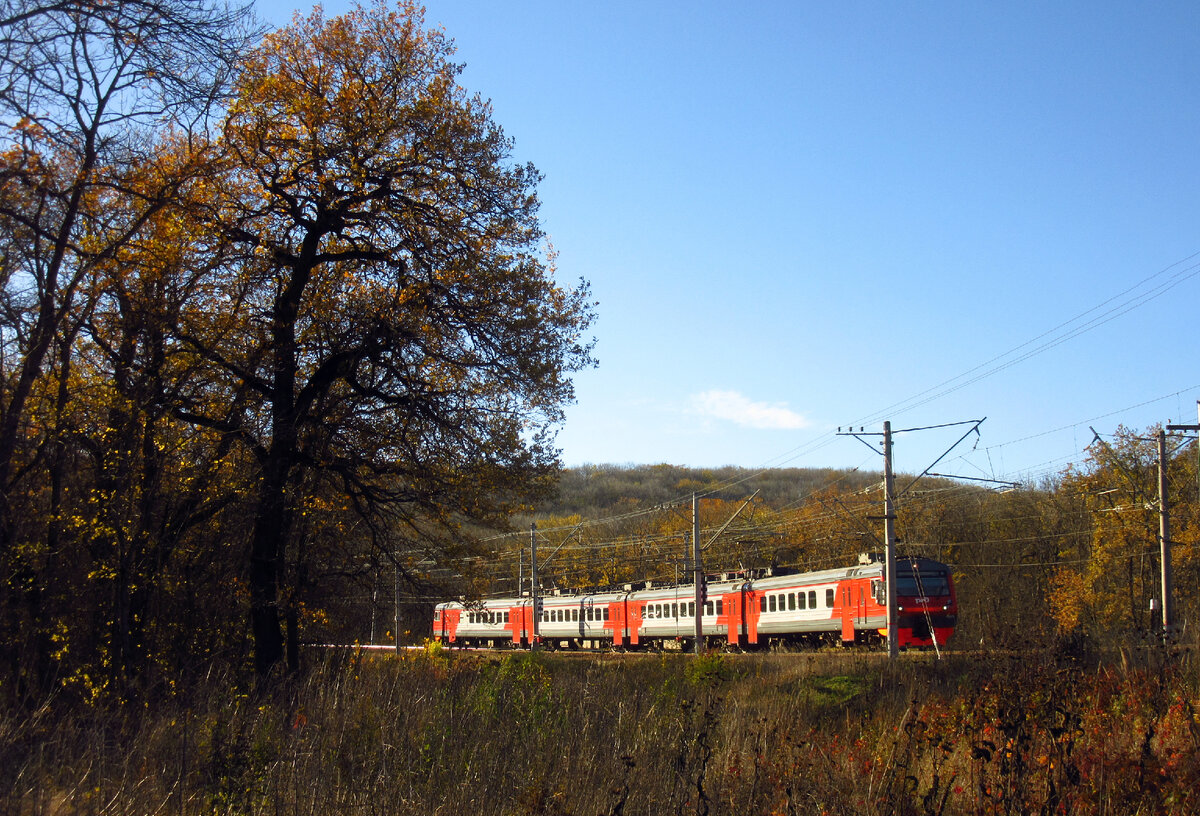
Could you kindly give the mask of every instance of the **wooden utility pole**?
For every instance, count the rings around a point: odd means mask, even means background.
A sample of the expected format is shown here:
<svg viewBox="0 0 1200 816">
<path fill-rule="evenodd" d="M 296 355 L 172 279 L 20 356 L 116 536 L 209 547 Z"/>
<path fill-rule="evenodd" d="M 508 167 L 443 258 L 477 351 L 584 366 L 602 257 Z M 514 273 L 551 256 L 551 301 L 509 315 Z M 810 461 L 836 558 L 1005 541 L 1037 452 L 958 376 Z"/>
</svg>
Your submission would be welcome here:
<svg viewBox="0 0 1200 816">
<path fill-rule="evenodd" d="M 1169 424 L 1158 434 L 1160 514 L 1160 549 L 1162 592 L 1162 623 L 1164 639 L 1168 638 L 1174 625 L 1172 601 L 1169 516 L 1167 498 L 1167 476 L 1166 431 L 1200 432 L 1200 401 L 1197 402 L 1198 425 Z M 1198 456 L 1200 456 L 1200 437 L 1197 441 Z M 1200 463 L 1198 463 L 1198 473 L 1200 473 Z"/>
<path fill-rule="evenodd" d="M 530 641 L 531 652 L 538 649 L 540 610 L 539 590 L 537 566 L 536 533 L 536 523 L 531 523 L 530 532 L 531 567 L 531 600 L 532 634 Z"/>
<path fill-rule="evenodd" d="M 401 637 L 400 630 L 401 622 L 400 599 L 400 572 L 399 559 L 397 555 L 395 562 L 394 573 L 394 635 L 395 651 L 398 656 L 401 652 Z"/>
<path fill-rule="evenodd" d="M 883 422 L 883 448 L 885 483 L 884 529 L 885 533 L 885 560 L 887 615 L 887 645 L 889 661 L 898 658 L 898 619 L 895 522 L 896 518 L 895 503 L 895 484 L 893 466 L 891 425 L 889 420 Z"/>
<path fill-rule="evenodd" d="M 883 421 L 884 495 L 885 568 L 887 641 L 889 661 L 898 658 L 898 594 L 896 560 L 896 541 L 895 528 L 897 499 L 893 466 L 893 454 L 891 421 Z M 921 478 L 931 473 L 931 469 L 972 433 L 978 433 L 979 426 L 985 419 L 981 419 L 901 430 L 896 433 L 944 428 L 960 425 L 972 425 L 969 430 L 931 465 L 909 483 L 899 495 L 904 496 Z M 853 436 L 874 450 L 874 446 L 863 440 L 863 436 L 878 436 L 874 432 L 866 434 L 861 426 L 857 432 L 851 427 L 844 434 L 840 427 L 837 434 Z M 868 519 L 879 519 L 868 515 Z"/>
<path fill-rule="evenodd" d="M 704 576 L 701 558 L 700 529 L 697 494 L 693 492 L 692 501 L 692 533 L 694 576 L 695 613 L 695 654 L 700 656 L 703 652 L 703 609 L 705 600 L 704 595 Z"/>
<path fill-rule="evenodd" d="M 1159 467 L 1158 471 L 1159 509 L 1159 530 L 1161 585 L 1161 611 L 1162 633 L 1164 640 L 1169 638 L 1173 621 L 1172 596 L 1172 582 L 1167 472 L 1166 429 L 1160 429 L 1157 436 Z"/>
</svg>

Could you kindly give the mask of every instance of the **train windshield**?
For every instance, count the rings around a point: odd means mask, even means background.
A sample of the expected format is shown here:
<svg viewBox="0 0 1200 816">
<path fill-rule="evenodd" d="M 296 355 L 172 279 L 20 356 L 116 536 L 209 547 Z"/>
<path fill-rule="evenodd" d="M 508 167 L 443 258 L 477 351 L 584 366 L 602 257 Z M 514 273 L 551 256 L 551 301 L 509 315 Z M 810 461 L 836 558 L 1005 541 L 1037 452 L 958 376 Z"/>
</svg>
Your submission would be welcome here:
<svg viewBox="0 0 1200 816">
<path fill-rule="evenodd" d="M 949 596 L 949 581 L 947 571 L 939 569 L 924 569 L 917 571 L 905 569 L 903 565 L 899 565 L 897 571 L 897 582 L 898 596 Z"/>
</svg>

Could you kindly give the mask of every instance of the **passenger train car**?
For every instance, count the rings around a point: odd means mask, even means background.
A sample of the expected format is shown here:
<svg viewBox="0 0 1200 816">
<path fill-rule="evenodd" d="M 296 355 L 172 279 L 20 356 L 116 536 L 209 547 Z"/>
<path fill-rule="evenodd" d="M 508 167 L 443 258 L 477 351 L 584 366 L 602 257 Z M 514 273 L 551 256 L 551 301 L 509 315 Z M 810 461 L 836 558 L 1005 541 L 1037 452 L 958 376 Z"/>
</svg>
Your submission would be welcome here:
<svg viewBox="0 0 1200 816">
<path fill-rule="evenodd" d="M 520 648 L 536 641 L 548 648 L 629 648 L 658 647 L 669 641 L 691 649 L 695 636 L 695 601 L 694 584 L 665 586 L 626 585 L 623 589 L 539 597 L 540 610 L 535 634 L 533 601 L 530 597 L 490 599 L 476 603 L 449 602 L 436 605 L 432 634 L 446 645 Z M 857 566 L 806 573 L 757 577 L 723 575 L 709 578 L 701 614 L 705 647 L 756 647 L 825 642 L 856 643 L 882 640 L 887 634 L 886 585 L 884 563 L 863 558 Z M 902 648 L 940 646 L 952 636 L 957 618 L 956 594 L 948 566 L 924 557 L 897 558 L 898 645 Z"/>
</svg>

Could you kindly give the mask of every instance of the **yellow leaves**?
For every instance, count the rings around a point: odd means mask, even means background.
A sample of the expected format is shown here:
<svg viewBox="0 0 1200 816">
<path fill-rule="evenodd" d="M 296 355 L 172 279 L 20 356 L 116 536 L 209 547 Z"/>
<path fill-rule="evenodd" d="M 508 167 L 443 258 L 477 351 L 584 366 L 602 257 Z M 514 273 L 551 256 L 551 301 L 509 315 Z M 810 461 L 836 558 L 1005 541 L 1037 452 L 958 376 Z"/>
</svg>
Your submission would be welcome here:
<svg viewBox="0 0 1200 816">
<path fill-rule="evenodd" d="M 1090 592 L 1082 575 L 1075 570 L 1061 567 L 1052 574 L 1048 596 L 1051 615 L 1060 633 L 1069 633 L 1079 628 L 1084 621 L 1084 614 L 1090 604 Z"/>
</svg>

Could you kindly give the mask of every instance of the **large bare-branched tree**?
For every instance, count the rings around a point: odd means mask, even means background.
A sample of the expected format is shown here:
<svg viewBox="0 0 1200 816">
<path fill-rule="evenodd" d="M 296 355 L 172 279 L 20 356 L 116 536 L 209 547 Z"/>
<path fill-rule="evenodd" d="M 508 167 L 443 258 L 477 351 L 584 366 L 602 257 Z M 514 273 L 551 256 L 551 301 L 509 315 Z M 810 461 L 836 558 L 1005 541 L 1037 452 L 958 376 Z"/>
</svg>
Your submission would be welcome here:
<svg viewBox="0 0 1200 816">
<path fill-rule="evenodd" d="M 254 450 L 260 469 L 248 579 L 257 670 L 264 673 L 283 658 L 279 591 L 288 547 L 295 543 L 301 484 L 321 473 L 366 519 L 410 532 L 453 529 L 457 519 L 497 520 L 517 496 L 529 496 L 558 466 L 551 434 L 573 392 L 569 374 L 590 363 L 590 343 L 580 340 L 592 317 L 586 287 L 560 288 L 537 221 L 536 170 L 511 160 L 511 143 L 492 120 L 490 106 L 458 86 L 451 44 L 440 31 L 425 30 L 420 10 L 406 3 L 394 11 L 380 5 L 326 20 L 319 11 L 270 36 L 247 58 L 223 133 L 224 160 L 211 225 L 228 239 L 230 252 L 214 302 L 197 311 L 198 324 L 184 328 L 196 350 L 221 371 L 238 394 L 252 393 L 258 410 L 251 414 L 193 412 L 194 420 L 235 432 Z M 236 315 L 213 330 L 212 314 Z"/>
</svg>

